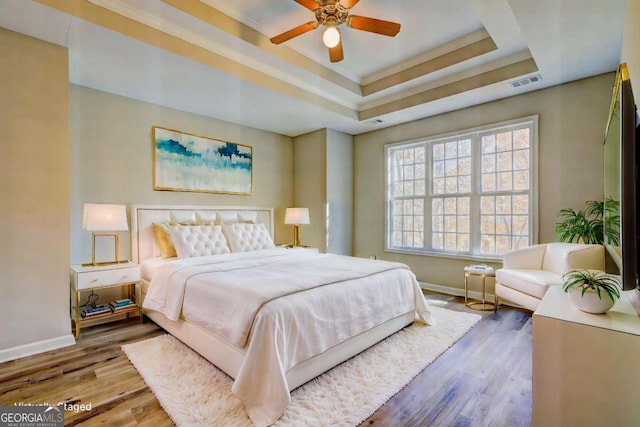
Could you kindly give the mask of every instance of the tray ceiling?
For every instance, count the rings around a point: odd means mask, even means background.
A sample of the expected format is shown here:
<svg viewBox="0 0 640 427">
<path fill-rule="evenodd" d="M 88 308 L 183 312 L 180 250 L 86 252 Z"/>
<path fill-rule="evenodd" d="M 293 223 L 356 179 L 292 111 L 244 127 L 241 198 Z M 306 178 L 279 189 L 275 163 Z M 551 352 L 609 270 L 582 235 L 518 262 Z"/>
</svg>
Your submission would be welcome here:
<svg viewBox="0 0 640 427">
<path fill-rule="evenodd" d="M 71 83 L 291 136 L 327 127 L 353 135 L 615 70 L 618 66 L 624 15 L 624 0 L 542 0 L 534 2 L 526 0 L 361 0 L 351 9 L 354 14 L 402 23 L 398 36 L 388 37 L 341 27 L 345 60 L 337 63 L 330 63 L 320 27 L 277 46 L 270 43 L 268 38 L 315 18 L 312 12 L 291 0 L 0 0 L 0 26 L 68 47 Z M 514 87 L 508 83 L 535 75 L 538 81 Z"/>
</svg>

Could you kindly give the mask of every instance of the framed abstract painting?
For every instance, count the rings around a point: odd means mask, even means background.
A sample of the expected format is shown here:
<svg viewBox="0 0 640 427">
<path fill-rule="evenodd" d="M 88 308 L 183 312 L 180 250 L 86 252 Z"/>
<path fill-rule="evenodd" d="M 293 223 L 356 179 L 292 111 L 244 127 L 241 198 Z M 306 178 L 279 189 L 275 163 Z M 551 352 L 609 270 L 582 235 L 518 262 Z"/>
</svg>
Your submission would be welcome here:
<svg viewBox="0 0 640 427">
<path fill-rule="evenodd" d="M 203 192 L 250 195 L 252 191 L 252 146 L 234 143 L 155 126 L 152 129 L 153 155 L 153 190 L 159 190 Z"/>
</svg>

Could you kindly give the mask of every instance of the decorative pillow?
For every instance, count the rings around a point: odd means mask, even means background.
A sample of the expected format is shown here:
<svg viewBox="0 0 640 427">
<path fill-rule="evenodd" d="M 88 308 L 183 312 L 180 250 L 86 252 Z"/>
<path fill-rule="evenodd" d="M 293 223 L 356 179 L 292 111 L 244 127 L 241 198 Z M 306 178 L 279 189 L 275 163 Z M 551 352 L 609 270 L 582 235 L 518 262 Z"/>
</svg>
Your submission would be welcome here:
<svg viewBox="0 0 640 427">
<path fill-rule="evenodd" d="M 176 250 L 168 230 L 167 229 L 167 224 L 153 223 L 152 226 L 153 232 L 161 254 L 162 258 L 169 258 L 177 256 Z"/>
<path fill-rule="evenodd" d="M 170 225 L 167 227 L 175 247 L 178 258 L 184 258 L 229 253 L 230 250 L 220 225 Z"/>
<path fill-rule="evenodd" d="M 274 248 L 275 246 L 270 234 L 265 224 L 234 223 L 232 224 L 222 224 L 224 234 L 227 238 L 232 252 L 244 252 L 265 249 Z"/>
</svg>

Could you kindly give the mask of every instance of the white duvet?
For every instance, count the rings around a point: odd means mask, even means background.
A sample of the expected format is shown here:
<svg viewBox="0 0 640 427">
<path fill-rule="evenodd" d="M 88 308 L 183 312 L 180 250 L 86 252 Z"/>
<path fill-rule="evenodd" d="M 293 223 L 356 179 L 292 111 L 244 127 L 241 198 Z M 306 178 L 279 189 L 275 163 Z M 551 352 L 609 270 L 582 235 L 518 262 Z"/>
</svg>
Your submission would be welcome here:
<svg viewBox="0 0 640 427">
<path fill-rule="evenodd" d="M 280 417 L 291 400 L 285 372 L 299 363 L 390 319 L 414 310 L 419 321 L 431 324 L 432 320 L 421 291 L 413 273 L 404 264 L 277 248 L 268 250 L 193 258 L 171 261 L 157 271 L 149 287 L 144 303 L 144 308 L 160 311 L 170 320 L 178 320 L 181 316 L 221 335 L 235 345 L 246 349 L 246 355 L 231 390 L 243 401 L 251 420 L 258 426 L 270 425 Z"/>
</svg>

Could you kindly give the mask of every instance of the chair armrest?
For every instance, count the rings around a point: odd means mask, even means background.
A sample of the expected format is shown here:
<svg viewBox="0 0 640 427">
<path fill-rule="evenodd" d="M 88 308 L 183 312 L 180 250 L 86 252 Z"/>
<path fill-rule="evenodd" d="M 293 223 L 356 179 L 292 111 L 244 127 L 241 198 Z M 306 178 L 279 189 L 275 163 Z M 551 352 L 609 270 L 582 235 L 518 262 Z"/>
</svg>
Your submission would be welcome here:
<svg viewBox="0 0 640 427">
<path fill-rule="evenodd" d="M 579 269 L 604 270 L 604 247 L 600 245 L 571 243 L 556 242 L 547 244 L 547 249 L 544 256 L 543 269 L 549 271 L 562 275 L 572 270 Z"/>
<path fill-rule="evenodd" d="M 520 249 L 515 250 L 508 253 L 503 256 L 503 268 L 510 269 L 529 269 L 538 270 L 542 269 L 544 255 L 546 248 L 546 244 L 542 244 L 538 245 L 535 245 Z"/>
<path fill-rule="evenodd" d="M 565 270 L 563 274 L 569 271 L 577 269 L 604 270 L 605 257 L 604 256 L 604 247 L 601 245 L 583 245 L 586 247 L 572 249 L 566 253 L 565 258 L 566 265 L 565 266 Z"/>
</svg>

